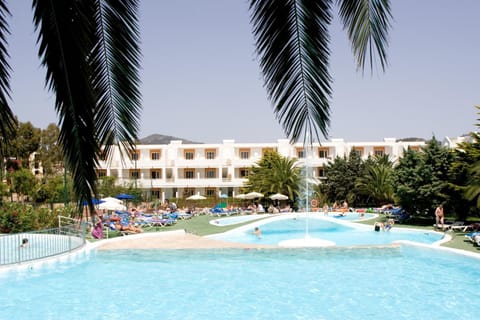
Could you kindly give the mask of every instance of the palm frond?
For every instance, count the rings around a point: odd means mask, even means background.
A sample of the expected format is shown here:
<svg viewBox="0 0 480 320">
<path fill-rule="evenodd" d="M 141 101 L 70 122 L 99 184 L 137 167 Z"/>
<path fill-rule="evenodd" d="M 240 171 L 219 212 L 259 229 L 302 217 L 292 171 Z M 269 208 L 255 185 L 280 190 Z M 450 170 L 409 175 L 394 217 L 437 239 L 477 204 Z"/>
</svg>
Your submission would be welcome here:
<svg viewBox="0 0 480 320">
<path fill-rule="evenodd" d="M 94 91 L 91 85 L 91 72 L 88 58 L 93 48 L 95 37 L 94 19 L 95 5 L 95 0 L 64 0 L 60 1 L 42 0 L 33 0 L 35 28 L 38 32 L 39 55 L 42 59 L 42 64 L 46 69 L 46 83 L 48 88 L 56 94 L 55 108 L 60 118 L 60 131 L 59 140 L 62 147 L 66 166 L 72 174 L 74 189 L 77 196 L 79 205 L 85 200 L 89 202 L 89 207 L 93 209 L 91 201 L 95 191 L 97 157 L 99 146 L 97 142 L 94 119 L 95 103 Z"/>
<path fill-rule="evenodd" d="M 101 145 L 105 145 L 104 154 L 108 157 L 112 145 L 116 143 L 123 144 L 124 148 L 131 151 L 138 134 L 139 124 L 138 120 L 141 107 L 140 94 L 138 86 L 140 81 L 138 73 L 140 56 L 138 18 L 137 20 L 138 0 L 97 0 L 96 19 L 97 42 L 92 54 L 93 85 L 97 98 L 97 103 L 95 115 L 95 120 L 98 137 Z"/>
<path fill-rule="evenodd" d="M 354 55 L 357 61 L 357 67 L 364 70 L 366 56 L 368 56 L 370 62 L 371 70 L 373 71 L 375 56 L 374 50 L 377 53 L 382 69 L 385 70 L 387 63 L 387 56 L 386 51 L 388 44 L 388 32 L 391 25 L 389 20 L 392 18 L 389 0 L 336 0 L 340 5 L 340 15 L 345 29 L 347 29 L 349 38 L 352 44 Z"/>
<path fill-rule="evenodd" d="M 287 0 L 283 1 L 273 0 L 250 0 L 251 20 L 258 53 L 266 87 L 270 98 L 274 104 L 274 111 L 286 135 L 293 143 L 303 138 L 305 143 L 308 136 L 311 143 L 314 138 L 319 139 L 320 131 L 326 138 L 328 129 L 330 112 L 329 103 L 331 92 L 331 78 L 328 70 L 329 52 L 328 46 L 329 42 L 328 27 L 332 21 L 331 8 L 331 0 Z"/>
<path fill-rule="evenodd" d="M 10 87 L 9 83 L 10 79 L 10 67 L 8 61 L 9 56 L 7 52 L 7 44 L 6 37 L 10 34 L 6 18 L 11 15 L 4 0 L 0 0 L 0 120 L 0 134 L 4 138 L 0 140 L 0 152 L 3 151 L 4 145 L 7 141 L 5 140 L 10 136 L 9 132 L 13 130 L 15 126 L 15 118 L 8 103 L 8 99 L 10 98 Z"/>
</svg>

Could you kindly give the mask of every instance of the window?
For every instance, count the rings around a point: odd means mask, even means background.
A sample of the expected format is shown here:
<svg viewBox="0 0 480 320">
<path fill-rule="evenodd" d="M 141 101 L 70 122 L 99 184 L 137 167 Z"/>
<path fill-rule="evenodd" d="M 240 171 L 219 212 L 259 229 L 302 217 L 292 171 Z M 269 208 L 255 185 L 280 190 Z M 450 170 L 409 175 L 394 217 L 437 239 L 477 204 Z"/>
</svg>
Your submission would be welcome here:
<svg viewBox="0 0 480 320">
<path fill-rule="evenodd" d="M 187 160 L 193 160 L 194 158 L 194 150 L 192 149 L 188 149 L 184 150 L 184 158 Z"/>
<path fill-rule="evenodd" d="M 193 188 L 185 188 L 183 192 L 183 195 L 185 198 L 191 196 L 195 194 L 195 189 Z"/>
<path fill-rule="evenodd" d="M 192 169 L 185 169 L 184 174 L 184 178 L 187 179 L 194 179 L 194 170 Z"/>
<path fill-rule="evenodd" d="M 304 149 L 302 148 L 297 148 L 297 157 L 300 158 L 305 158 L 305 156 Z"/>
<path fill-rule="evenodd" d="M 420 151 L 420 146 L 408 146 L 408 149 L 415 151 Z"/>
<path fill-rule="evenodd" d="M 140 156 L 140 152 L 137 150 L 136 150 L 132 152 L 130 156 L 131 160 L 135 161 L 138 160 L 139 160 Z"/>
<path fill-rule="evenodd" d="M 318 153 L 318 157 L 321 158 L 328 158 L 328 149 L 326 148 L 323 148 L 319 149 Z"/>
<path fill-rule="evenodd" d="M 152 189 L 151 192 L 151 198 L 154 199 L 161 199 L 161 189 Z"/>
<path fill-rule="evenodd" d="M 97 177 L 106 177 L 107 175 L 107 171 L 103 169 L 99 169 L 98 171 L 97 169 Z"/>
<path fill-rule="evenodd" d="M 207 149 L 205 152 L 205 158 L 209 160 L 212 160 L 216 158 L 216 150 L 214 149 Z"/>
<path fill-rule="evenodd" d="M 239 170 L 240 174 L 240 178 L 244 178 L 248 177 L 249 173 L 249 170 L 247 168 L 243 168 Z"/>
<path fill-rule="evenodd" d="M 364 152 L 364 149 L 361 147 L 353 147 L 352 150 L 357 156 L 362 157 Z"/>
<path fill-rule="evenodd" d="M 151 179 L 161 179 L 161 170 L 151 170 Z"/>
<path fill-rule="evenodd" d="M 214 169 L 208 168 L 210 169 L 205 169 L 205 177 L 210 179 L 212 178 L 216 178 L 216 169 Z"/>
<path fill-rule="evenodd" d="M 250 158 L 249 154 L 250 156 L 250 149 L 240 149 L 240 159 L 248 159 Z"/>
<path fill-rule="evenodd" d="M 382 156 L 385 154 L 385 148 L 383 147 L 374 147 L 374 155 L 377 156 L 381 157 Z"/>
<path fill-rule="evenodd" d="M 150 156 L 151 160 L 160 160 L 161 156 L 161 150 L 151 150 L 150 152 Z"/>
<path fill-rule="evenodd" d="M 214 188 L 206 188 L 205 191 L 206 196 L 209 197 L 214 197 L 216 193 L 216 189 Z"/>
<path fill-rule="evenodd" d="M 130 178 L 133 179 L 139 179 L 140 177 L 140 171 L 135 169 L 136 170 L 130 170 Z"/>
<path fill-rule="evenodd" d="M 323 167 L 319 167 L 317 173 L 318 171 L 318 177 L 325 177 L 325 171 Z"/>
</svg>

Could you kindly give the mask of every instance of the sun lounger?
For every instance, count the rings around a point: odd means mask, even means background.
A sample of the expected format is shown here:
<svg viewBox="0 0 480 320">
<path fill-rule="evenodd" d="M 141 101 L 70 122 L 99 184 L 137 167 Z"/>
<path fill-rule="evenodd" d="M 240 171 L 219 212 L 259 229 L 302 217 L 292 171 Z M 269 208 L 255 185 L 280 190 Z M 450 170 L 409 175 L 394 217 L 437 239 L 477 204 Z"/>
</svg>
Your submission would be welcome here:
<svg viewBox="0 0 480 320">
<path fill-rule="evenodd" d="M 470 232 L 472 233 L 465 234 L 465 238 L 466 237 L 475 245 L 480 246 L 480 232 Z"/>
</svg>

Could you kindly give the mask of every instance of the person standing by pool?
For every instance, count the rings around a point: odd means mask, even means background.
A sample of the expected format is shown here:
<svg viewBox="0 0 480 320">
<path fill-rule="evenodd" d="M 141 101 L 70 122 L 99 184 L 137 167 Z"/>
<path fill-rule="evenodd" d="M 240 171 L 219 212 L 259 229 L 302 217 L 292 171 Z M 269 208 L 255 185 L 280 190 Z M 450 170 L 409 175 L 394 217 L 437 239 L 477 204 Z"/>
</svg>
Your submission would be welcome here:
<svg viewBox="0 0 480 320">
<path fill-rule="evenodd" d="M 440 221 L 441 222 L 442 228 L 443 231 L 444 229 L 444 212 L 443 205 L 441 204 L 436 208 L 435 212 L 435 216 L 436 220 L 435 229 L 436 231 L 438 229 L 438 225 Z"/>
</svg>

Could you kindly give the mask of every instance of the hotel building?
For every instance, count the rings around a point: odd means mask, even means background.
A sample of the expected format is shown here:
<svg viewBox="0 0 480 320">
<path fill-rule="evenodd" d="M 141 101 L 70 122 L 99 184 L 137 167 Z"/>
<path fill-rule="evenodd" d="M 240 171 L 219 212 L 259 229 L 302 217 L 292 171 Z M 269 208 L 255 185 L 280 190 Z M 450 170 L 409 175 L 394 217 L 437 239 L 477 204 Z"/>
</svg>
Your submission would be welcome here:
<svg viewBox="0 0 480 320">
<path fill-rule="evenodd" d="M 196 194 L 213 197 L 225 194 L 231 197 L 240 193 L 240 189 L 247 178 L 250 167 L 260 160 L 267 150 L 274 150 L 284 157 L 297 159 L 300 165 L 308 164 L 313 170 L 313 177 L 317 179 L 324 177 L 324 166 L 337 157 L 347 156 L 352 151 L 356 152 L 361 158 L 365 159 L 369 156 L 380 155 L 388 155 L 392 161 L 396 161 L 409 148 L 418 150 L 425 145 L 425 141 L 401 141 L 394 138 L 386 138 L 381 142 L 347 142 L 342 139 L 332 139 L 321 144 L 314 144 L 311 153 L 308 157 L 301 143 L 292 144 L 286 139 L 280 139 L 272 143 L 237 143 L 233 140 L 225 140 L 221 143 L 215 144 L 185 144 L 180 140 L 173 140 L 168 144 L 137 144 L 134 152 L 126 159 L 122 160 L 118 148 L 114 148 L 111 159 L 100 161 L 97 171 L 99 177 L 106 176 L 115 176 L 117 185 L 135 184 L 137 188 L 142 189 L 147 199 L 150 195 L 152 199 L 183 198 Z"/>
</svg>

